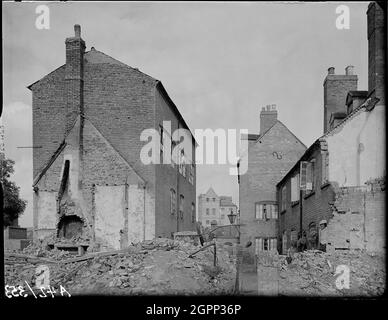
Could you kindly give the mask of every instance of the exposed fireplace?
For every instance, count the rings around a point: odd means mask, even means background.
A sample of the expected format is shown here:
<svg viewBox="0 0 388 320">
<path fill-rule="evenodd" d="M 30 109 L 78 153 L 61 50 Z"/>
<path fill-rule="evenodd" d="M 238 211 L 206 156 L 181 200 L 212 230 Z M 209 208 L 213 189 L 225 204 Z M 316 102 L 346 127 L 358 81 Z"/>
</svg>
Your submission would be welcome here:
<svg viewBox="0 0 388 320">
<path fill-rule="evenodd" d="M 78 236 L 82 235 L 83 223 L 83 222 L 80 217 L 79 217 L 75 215 L 68 215 L 70 216 L 63 215 L 58 224 L 58 237 L 63 238 L 70 239 L 76 236 Z"/>
</svg>

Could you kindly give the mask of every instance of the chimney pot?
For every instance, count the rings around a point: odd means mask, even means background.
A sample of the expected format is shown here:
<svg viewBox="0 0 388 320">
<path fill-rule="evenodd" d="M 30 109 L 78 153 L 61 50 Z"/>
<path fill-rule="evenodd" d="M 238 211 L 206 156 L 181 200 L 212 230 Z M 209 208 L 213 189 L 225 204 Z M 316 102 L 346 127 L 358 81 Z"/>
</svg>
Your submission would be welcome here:
<svg viewBox="0 0 388 320">
<path fill-rule="evenodd" d="M 76 24 L 75 26 L 74 24 L 74 28 L 75 36 L 76 38 L 80 38 L 81 36 L 81 29 L 80 25 Z"/>
<path fill-rule="evenodd" d="M 329 76 L 331 74 L 335 74 L 335 68 L 334 67 L 330 67 L 329 66 L 328 71 Z"/>
<path fill-rule="evenodd" d="M 345 68 L 346 75 L 353 75 L 354 67 L 355 66 L 350 65 Z"/>
</svg>

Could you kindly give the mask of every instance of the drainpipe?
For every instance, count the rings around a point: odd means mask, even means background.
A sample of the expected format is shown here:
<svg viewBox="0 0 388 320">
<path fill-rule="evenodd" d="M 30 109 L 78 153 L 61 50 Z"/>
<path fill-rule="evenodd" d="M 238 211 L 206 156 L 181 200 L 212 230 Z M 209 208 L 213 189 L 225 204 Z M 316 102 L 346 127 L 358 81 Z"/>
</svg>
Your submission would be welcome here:
<svg viewBox="0 0 388 320">
<path fill-rule="evenodd" d="M 366 195 L 364 192 L 363 203 L 364 201 L 363 205 L 363 209 L 364 221 L 363 226 L 364 242 L 364 250 L 368 249 L 366 248 L 367 244 L 366 229 Z"/>
<path fill-rule="evenodd" d="M 303 228 L 303 192 L 301 188 L 300 190 L 300 194 L 299 198 L 300 204 L 299 206 L 300 210 L 300 235 L 302 238 Z"/>
<path fill-rule="evenodd" d="M 143 240 L 146 240 L 146 181 L 143 186 Z"/>
<path fill-rule="evenodd" d="M 179 174 L 180 156 L 180 152 L 179 150 L 177 157 L 177 187 L 176 200 L 177 212 L 176 210 L 177 216 L 177 232 L 179 232 L 179 214 L 180 214 L 179 210 L 180 206 L 180 202 L 179 185 Z M 179 120 L 177 125 L 178 131 L 179 129 Z M 180 142 L 179 140 L 178 144 Z"/>
</svg>

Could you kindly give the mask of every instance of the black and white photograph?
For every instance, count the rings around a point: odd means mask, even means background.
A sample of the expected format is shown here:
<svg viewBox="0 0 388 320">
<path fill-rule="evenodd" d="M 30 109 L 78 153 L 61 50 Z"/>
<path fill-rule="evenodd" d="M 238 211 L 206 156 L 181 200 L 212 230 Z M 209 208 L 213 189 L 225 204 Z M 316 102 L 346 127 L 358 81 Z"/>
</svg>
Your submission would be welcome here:
<svg viewBox="0 0 388 320">
<path fill-rule="evenodd" d="M 191 315 L 238 317 L 244 310 L 243 299 L 324 299 L 384 299 L 386 288 L 386 222 L 385 193 L 386 167 L 386 90 L 387 2 L 208 2 L 64 1 L 42 2 L 2 1 L 3 100 L 0 129 L 4 284 L 3 300 L 15 302 L 30 300 L 68 301 L 84 297 L 143 297 L 149 299 L 170 295 L 170 304 L 147 303 L 140 313 L 146 319 L 158 319 L 159 315 L 182 319 Z M 208 297 L 205 304 L 174 305 L 174 297 Z"/>
</svg>

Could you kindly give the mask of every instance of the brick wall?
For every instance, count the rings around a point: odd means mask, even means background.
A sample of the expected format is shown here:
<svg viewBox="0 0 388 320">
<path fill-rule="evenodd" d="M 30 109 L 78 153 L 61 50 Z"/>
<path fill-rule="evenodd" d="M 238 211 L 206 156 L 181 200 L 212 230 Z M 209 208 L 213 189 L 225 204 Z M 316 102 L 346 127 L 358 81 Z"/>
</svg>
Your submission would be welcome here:
<svg viewBox="0 0 388 320">
<path fill-rule="evenodd" d="M 46 76 L 31 87 L 32 93 L 32 109 L 33 131 L 33 145 L 37 147 L 33 149 L 33 176 L 35 177 L 42 167 L 46 164 L 63 140 L 65 132 L 66 116 L 65 76 L 65 66 L 62 66 Z"/>
<path fill-rule="evenodd" d="M 186 177 L 179 173 L 178 165 L 164 164 L 155 165 L 156 169 L 156 179 L 155 196 L 157 205 L 155 209 L 156 215 L 156 232 L 157 236 L 170 237 L 173 232 L 195 230 L 195 226 L 191 219 L 192 211 L 192 204 L 196 205 L 196 178 L 193 184 L 189 183 L 190 165 L 186 165 Z M 184 128 L 183 122 L 179 121 L 170 104 L 166 98 L 160 90 L 156 87 L 155 96 L 156 102 L 155 127 L 159 132 L 159 126 L 163 125 L 163 121 L 170 121 L 171 125 L 171 134 L 179 128 Z M 176 208 L 175 212 L 179 213 L 179 207 L 180 195 L 184 195 L 183 219 L 177 217 L 177 214 L 171 215 L 170 194 L 170 189 L 174 189 L 176 193 Z M 195 164 L 195 149 L 193 145 L 192 153 Z M 197 175 L 195 171 L 194 177 Z"/>
</svg>

